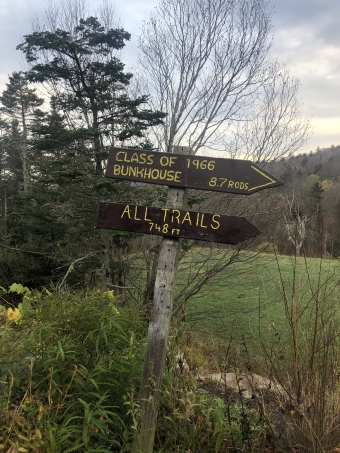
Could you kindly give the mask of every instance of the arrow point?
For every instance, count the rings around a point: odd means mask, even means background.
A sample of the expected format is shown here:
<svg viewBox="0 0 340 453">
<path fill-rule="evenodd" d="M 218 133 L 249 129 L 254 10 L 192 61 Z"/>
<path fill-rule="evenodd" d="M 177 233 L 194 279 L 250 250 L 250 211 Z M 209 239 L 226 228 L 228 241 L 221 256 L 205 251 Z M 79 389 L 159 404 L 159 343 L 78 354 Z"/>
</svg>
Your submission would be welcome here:
<svg viewBox="0 0 340 453">
<path fill-rule="evenodd" d="M 253 191 L 262 189 L 273 184 L 278 183 L 278 181 L 274 179 L 273 179 L 272 175 L 270 175 L 266 173 L 258 168 L 252 165 L 251 168 L 268 180 L 270 182 L 267 182 L 258 186 L 254 187 L 248 189 L 248 191 Z"/>
</svg>

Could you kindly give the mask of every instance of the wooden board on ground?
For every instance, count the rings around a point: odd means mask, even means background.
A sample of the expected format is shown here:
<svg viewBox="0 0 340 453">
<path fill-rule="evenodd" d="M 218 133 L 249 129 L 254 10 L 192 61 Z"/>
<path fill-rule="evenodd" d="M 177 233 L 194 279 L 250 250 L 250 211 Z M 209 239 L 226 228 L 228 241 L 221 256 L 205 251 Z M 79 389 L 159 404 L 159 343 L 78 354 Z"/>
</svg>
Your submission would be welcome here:
<svg viewBox="0 0 340 453">
<path fill-rule="evenodd" d="M 99 209 L 97 227 L 102 228 L 120 230 L 140 233 L 155 234 L 165 236 L 223 243 L 230 244 L 235 244 L 254 237 L 260 234 L 260 231 L 243 217 L 229 216 L 211 213 L 206 213 L 177 209 L 140 206 L 132 204 L 110 203 L 105 203 L 101 202 Z"/>
<path fill-rule="evenodd" d="M 123 148 L 111 148 L 109 155 L 105 177 L 115 178 L 141 182 L 196 189 L 248 195 L 263 189 L 276 187 L 284 184 L 275 177 L 251 161 L 234 159 L 217 158 L 169 153 L 165 153 Z"/>
</svg>

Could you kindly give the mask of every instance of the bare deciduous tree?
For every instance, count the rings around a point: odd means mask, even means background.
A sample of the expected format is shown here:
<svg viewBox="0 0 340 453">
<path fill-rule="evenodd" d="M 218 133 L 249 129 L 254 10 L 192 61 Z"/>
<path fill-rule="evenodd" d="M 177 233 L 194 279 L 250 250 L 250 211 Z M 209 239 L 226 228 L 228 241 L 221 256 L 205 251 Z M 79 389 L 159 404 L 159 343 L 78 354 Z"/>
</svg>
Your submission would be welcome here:
<svg viewBox="0 0 340 453">
<path fill-rule="evenodd" d="M 292 153 L 304 144 L 308 135 L 308 121 L 301 120 L 301 106 L 296 97 L 299 84 L 297 80 L 289 78 L 288 72 L 269 60 L 271 16 L 267 0 L 162 0 L 159 6 L 144 25 L 140 39 L 141 58 L 140 62 L 148 82 L 154 106 L 168 113 L 167 122 L 158 134 L 158 147 L 171 151 L 172 146 L 181 143 L 190 145 L 195 153 L 202 148 L 227 150 L 235 157 L 251 157 L 260 162 Z"/>
<path fill-rule="evenodd" d="M 33 16 L 32 23 L 33 31 L 40 31 L 47 29 L 54 32 L 58 29 L 64 30 L 72 34 L 75 27 L 79 25 L 79 21 L 91 15 L 93 15 L 99 19 L 100 23 L 104 26 L 106 31 L 112 28 L 122 28 L 122 22 L 114 6 L 107 0 L 103 0 L 97 9 L 93 10 L 91 3 L 87 0 L 62 0 L 58 1 L 52 0 L 48 0 L 47 6 L 45 10 L 44 19 L 41 21 L 38 16 Z"/>
<path fill-rule="evenodd" d="M 254 107 L 245 120 L 237 123 L 231 134 L 225 138 L 225 147 L 232 157 L 242 155 L 245 159 L 249 159 L 264 166 L 284 156 L 288 157 L 306 144 L 310 136 L 311 127 L 309 119 L 303 118 L 301 114 L 302 105 L 298 98 L 298 94 L 300 83 L 298 79 L 290 76 L 286 67 L 281 67 L 277 64 L 273 64 L 267 74 L 268 78 L 260 88 L 254 101 Z"/>
<path fill-rule="evenodd" d="M 163 141 L 169 149 L 176 143 L 184 139 L 196 150 L 213 142 L 214 136 L 224 121 L 236 116 L 244 107 L 245 95 L 253 92 L 262 78 L 260 74 L 269 48 L 267 40 L 270 29 L 270 18 L 263 0 L 250 2 L 243 0 L 233 2 L 222 0 L 215 1 L 209 0 L 173 0 L 161 2 L 155 13 L 144 26 L 140 42 L 140 47 L 143 53 L 141 63 L 149 78 L 161 108 L 170 114 L 164 132 Z"/>
<path fill-rule="evenodd" d="M 287 235 L 289 241 L 294 245 L 296 256 L 300 256 L 300 251 L 303 244 L 306 238 L 306 226 L 309 220 L 308 216 L 302 212 L 301 206 L 296 200 L 294 190 L 290 199 L 287 195 L 285 201 L 285 209 L 283 212 L 284 221 Z"/>
</svg>

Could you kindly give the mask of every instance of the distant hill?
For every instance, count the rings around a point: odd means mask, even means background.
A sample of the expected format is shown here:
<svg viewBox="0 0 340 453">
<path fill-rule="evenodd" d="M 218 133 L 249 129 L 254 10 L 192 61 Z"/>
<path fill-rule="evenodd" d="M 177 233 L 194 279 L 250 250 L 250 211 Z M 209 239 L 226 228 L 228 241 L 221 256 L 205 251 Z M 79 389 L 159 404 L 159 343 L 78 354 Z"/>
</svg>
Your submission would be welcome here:
<svg viewBox="0 0 340 453">
<path fill-rule="evenodd" d="M 305 180 L 310 174 L 315 174 L 319 176 L 321 180 L 326 180 L 340 181 L 340 145 L 335 146 L 333 145 L 329 148 L 320 149 L 319 146 L 314 152 L 312 151 L 295 155 L 272 164 L 270 169 L 274 175 L 286 182 L 295 179 Z"/>
</svg>

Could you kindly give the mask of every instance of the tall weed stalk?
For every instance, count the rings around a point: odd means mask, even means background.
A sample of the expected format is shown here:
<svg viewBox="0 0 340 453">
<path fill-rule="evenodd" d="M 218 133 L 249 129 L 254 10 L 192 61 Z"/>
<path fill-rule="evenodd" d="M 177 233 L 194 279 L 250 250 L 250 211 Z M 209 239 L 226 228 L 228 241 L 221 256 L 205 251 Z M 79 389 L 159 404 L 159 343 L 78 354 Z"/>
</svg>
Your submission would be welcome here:
<svg viewBox="0 0 340 453">
<path fill-rule="evenodd" d="M 262 336 L 262 348 L 267 374 L 282 386 L 280 394 L 281 419 L 284 427 L 286 440 L 292 451 L 314 453 L 325 453 L 340 445 L 340 399 L 338 379 L 340 355 L 339 344 L 340 327 L 339 306 L 339 280 L 334 281 L 334 274 L 325 272 L 326 262 L 321 259 L 316 277 L 310 270 L 307 260 L 295 257 L 292 262 L 292 281 L 285 281 L 278 260 L 279 284 L 281 296 L 284 306 L 287 331 L 278 338 L 278 334 L 273 328 L 269 330 L 269 341 Z"/>
</svg>

